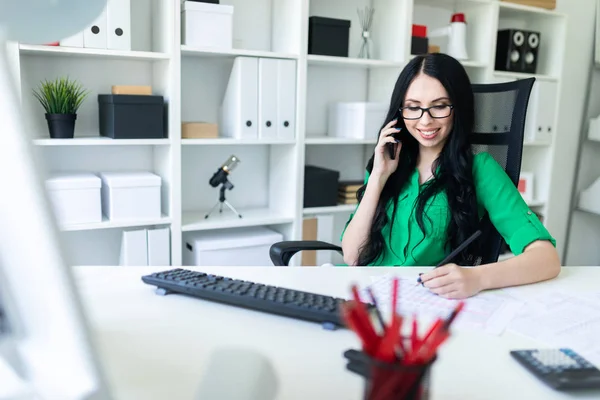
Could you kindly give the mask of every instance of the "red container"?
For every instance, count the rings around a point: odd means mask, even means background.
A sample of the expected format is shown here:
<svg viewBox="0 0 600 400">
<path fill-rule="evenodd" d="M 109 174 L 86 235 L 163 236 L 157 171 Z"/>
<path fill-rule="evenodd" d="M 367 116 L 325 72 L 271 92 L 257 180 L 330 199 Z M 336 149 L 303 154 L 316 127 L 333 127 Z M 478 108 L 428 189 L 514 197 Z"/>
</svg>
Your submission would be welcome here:
<svg viewBox="0 0 600 400">
<path fill-rule="evenodd" d="M 419 37 L 427 37 L 427 26 L 423 25 L 412 24 L 412 35 L 410 36 Z"/>
</svg>

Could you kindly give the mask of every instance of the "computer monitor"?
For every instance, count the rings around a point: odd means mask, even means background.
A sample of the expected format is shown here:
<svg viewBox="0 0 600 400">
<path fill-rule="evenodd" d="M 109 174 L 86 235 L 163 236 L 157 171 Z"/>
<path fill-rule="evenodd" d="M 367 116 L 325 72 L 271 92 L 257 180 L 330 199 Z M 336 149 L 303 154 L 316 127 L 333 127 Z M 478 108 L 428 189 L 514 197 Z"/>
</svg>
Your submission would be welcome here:
<svg viewBox="0 0 600 400">
<path fill-rule="evenodd" d="M 0 37 L 0 126 L 2 141 L 0 148 L 0 282 L 0 367 L 9 366 L 39 399 L 83 399 L 106 400 L 112 398 L 99 362 L 69 265 L 61 248 L 60 234 L 43 184 L 45 177 L 32 144 L 33 137 L 28 125 L 27 110 L 22 110 L 16 93 L 7 55 L 5 37 Z M 67 1 L 45 0 L 55 6 L 74 4 L 72 0 Z M 20 1 L 10 2 L 25 7 L 41 2 Z M 97 8 L 98 0 L 81 2 Z M 82 23 L 87 23 L 91 15 L 86 15 Z M 73 18 L 73 13 L 66 13 L 66 18 Z M 6 32 L 0 25 L 0 35 Z M 26 14 L 35 14 L 33 9 Z"/>
</svg>

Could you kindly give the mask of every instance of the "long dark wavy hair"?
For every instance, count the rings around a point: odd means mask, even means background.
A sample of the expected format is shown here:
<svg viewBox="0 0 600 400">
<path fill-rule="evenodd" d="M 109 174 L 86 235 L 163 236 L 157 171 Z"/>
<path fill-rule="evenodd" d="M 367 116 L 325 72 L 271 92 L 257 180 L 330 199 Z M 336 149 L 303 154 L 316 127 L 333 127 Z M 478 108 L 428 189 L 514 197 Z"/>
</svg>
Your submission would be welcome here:
<svg viewBox="0 0 600 400">
<path fill-rule="evenodd" d="M 445 244 L 447 249 L 454 249 L 478 229 L 479 221 L 476 194 L 472 173 L 473 155 L 469 139 L 474 123 L 474 97 L 468 75 L 461 64 L 450 56 L 440 53 L 417 56 L 412 59 L 401 73 L 395 85 L 386 118 L 381 127 L 382 128 L 394 119 L 398 119 L 397 128 L 406 129 L 399 110 L 403 105 L 406 93 L 412 81 L 421 73 L 439 80 L 447 92 L 454 107 L 453 125 L 441 153 L 432 166 L 433 177 L 421 190 L 416 203 L 414 214 L 425 239 L 426 233 L 424 222 L 424 209 L 429 199 L 441 192 L 445 192 L 451 213 Z M 389 223 L 393 223 L 399 196 L 416 167 L 419 154 L 419 142 L 405 130 L 397 169 L 388 179 L 381 194 L 366 243 L 360 248 L 357 265 L 368 265 L 374 263 L 382 256 L 384 248 L 384 237 L 381 230 Z M 459 255 L 453 262 L 460 265 L 473 265 L 481 240 L 476 240 Z M 364 184 L 357 193 L 358 201 L 362 200 L 366 188 Z M 367 163 L 367 172 L 372 173 L 374 154 Z M 393 205 L 392 222 L 386 211 L 391 201 Z M 405 258 L 407 249 L 394 248 L 394 252 L 403 251 Z"/>
</svg>

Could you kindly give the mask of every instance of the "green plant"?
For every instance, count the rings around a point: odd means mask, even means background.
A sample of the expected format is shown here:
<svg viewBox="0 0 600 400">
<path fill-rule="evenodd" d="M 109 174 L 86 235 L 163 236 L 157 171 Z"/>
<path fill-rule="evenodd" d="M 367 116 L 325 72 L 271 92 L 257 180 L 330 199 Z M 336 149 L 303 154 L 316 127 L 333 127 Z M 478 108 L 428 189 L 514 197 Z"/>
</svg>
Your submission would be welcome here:
<svg viewBox="0 0 600 400">
<path fill-rule="evenodd" d="M 72 80 L 68 78 L 58 78 L 52 81 L 45 80 L 41 82 L 37 90 L 33 90 L 34 96 L 37 98 L 48 114 L 75 114 L 84 100 L 88 96 L 89 92 L 83 88 L 81 84 Z"/>
</svg>

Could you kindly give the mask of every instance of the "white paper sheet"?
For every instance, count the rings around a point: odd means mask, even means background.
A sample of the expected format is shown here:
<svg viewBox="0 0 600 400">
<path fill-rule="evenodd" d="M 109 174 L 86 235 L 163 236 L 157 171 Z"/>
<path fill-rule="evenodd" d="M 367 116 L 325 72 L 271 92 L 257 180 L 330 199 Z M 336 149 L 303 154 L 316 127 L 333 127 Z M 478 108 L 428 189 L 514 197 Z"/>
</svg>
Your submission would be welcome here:
<svg viewBox="0 0 600 400">
<path fill-rule="evenodd" d="M 523 301 L 492 293 L 481 293 L 465 300 L 465 307 L 453 324 L 453 329 L 466 329 L 483 331 L 490 334 L 497 335 L 502 333 L 523 305 Z M 399 295 L 397 312 L 404 316 L 411 316 L 415 314 L 419 317 L 431 318 L 442 317 L 447 317 L 457 305 L 460 300 L 452 300 L 444 298 L 433 293 L 421 285 L 417 285 L 415 279 L 399 277 Z M 391 304 L 393 275 L 389 274 L 378 277 L 373 277 L 373 283 L 369 285 L 378 303 L 380 310 L 386 319 L 391 315 Z M 370 302 L 365 286 L 359 292 L 363 301 Z"/>
<path fill-rule="evenodd" d="M 526 305 L 508 327 L 509 331 L 529 337 L 553 347 L 568 347 L 574 350 L 589 361 L 600 366 L 600 342 L 598 338 L 600 331 L 600 293 L 595 293 L 580 295 L 560 291 L 544 293 L 535 298 L 528 301 Z"/>
</svg>

